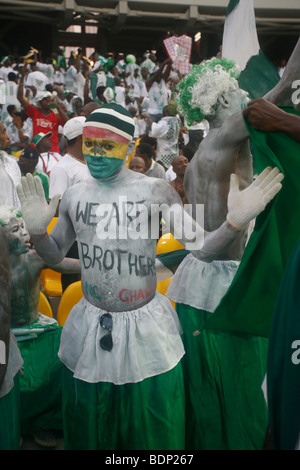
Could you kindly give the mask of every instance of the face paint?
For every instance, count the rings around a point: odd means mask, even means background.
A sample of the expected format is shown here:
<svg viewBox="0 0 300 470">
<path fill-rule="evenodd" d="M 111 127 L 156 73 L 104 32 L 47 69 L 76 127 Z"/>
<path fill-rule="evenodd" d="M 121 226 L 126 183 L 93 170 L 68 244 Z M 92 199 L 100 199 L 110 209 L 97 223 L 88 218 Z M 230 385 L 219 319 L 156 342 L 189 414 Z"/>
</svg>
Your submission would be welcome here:
<svg viewBox="0 0 300 470">
<path fill-rule="evenodd" d="M 83 138 L 83 152 L 87 165 L 92 176 L 97 179 L 103 179 L 112 176 L 123 164 L 125 158 L 128 145 L 128 141 L 113 133 L 102 132 L 100 128 L 96 131 L 88 128 L 84 129 Z"/>
<path fill-rule="evenodd" d="M 4 226 L 4 230 L 7 232 L 10 251 L 16 253 L 20 253 L 18 254 L 24 253 L 28 251 L 30 247 L 30 237 L 24 226 L 24 222 L 22 218 L 12 218 L 7 225 Z"/>
</svg>

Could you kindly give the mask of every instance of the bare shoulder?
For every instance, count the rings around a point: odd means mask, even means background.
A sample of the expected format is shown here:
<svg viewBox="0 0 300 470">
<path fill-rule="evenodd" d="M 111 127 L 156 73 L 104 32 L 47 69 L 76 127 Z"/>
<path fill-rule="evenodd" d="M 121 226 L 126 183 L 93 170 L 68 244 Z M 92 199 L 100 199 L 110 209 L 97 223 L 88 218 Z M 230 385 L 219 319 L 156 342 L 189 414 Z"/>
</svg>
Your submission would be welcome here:
<svg viewBox="0 0 300 470">
<path fill-rule="evenodd" d="M 170 183 L 165 180 L 161 178 L 148 178 L 152 180 L 151 182 L 152 188 L 152 192 L 154 199 L 159 203 L 163 203 L 170 204 L 179 203 L 181 206 L 181 200 L 177 192 Z"/>
</svg>

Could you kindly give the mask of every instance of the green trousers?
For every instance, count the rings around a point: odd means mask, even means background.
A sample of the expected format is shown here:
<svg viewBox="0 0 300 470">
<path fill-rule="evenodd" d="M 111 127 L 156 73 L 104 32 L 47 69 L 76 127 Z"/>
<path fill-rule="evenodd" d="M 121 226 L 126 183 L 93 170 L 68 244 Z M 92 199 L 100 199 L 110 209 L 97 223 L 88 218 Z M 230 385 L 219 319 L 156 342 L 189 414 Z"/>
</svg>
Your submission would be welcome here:
<svg viewBox="0 0 300 470">
<path fill-rule="evenodd" d="M 262 449 L 267 429 L 268 421 L 267 408 L 261 386 L 265 375 L 268 343 L 268 339 L 246 335 L 231 334 L 215 330 L 205 330 L 201 331 L 206 321 L 211 314 L 183 304 L 177 304 L 176 307 L 183 330 L 183 341 L 186 353 L 182 360 L 185 384 L 186 406 L 186 448 L 204 450 L 249 450 Z"/>
<path fill-rule="evenodd" d="M 63 374 L 63 406 L 64 428 L 64 450 L 184 450 L 185 438 L 184 389 L 181 362 L 175 368 L 163 374 L 149 378 L 135 384 L 116 385 L 104 382 L 93 384 L 74 379 L 71 371 L 64 367 Z"/>
<path fill-rule="evenodd" d="M 20 350 L 24 363 L 23 370 L 24 375 L 20 379 L 20 417 L 21 435 L 32 434 L 39 427 L 47 429 L 62 430 L 62 365 L 58 357 L 59 344 L 62 327 L 56 327 L 54 331 L 40 334 L 38 338 L 23 342 L 18 342 L 18 346 Z"/>
</svg>

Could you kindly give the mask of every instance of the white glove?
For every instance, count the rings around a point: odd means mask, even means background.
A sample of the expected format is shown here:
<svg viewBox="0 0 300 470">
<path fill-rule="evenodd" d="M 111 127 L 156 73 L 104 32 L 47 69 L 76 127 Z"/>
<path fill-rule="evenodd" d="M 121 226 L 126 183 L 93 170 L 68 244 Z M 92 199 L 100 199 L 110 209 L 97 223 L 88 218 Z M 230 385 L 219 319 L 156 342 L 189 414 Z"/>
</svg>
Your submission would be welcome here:
<svg viewBox="0 0 300 470">
<path fill-rule="evenodd" d="M 242 191 L 239 190 L 239 181 L 236 174 L 231 174 L 230 184 L 230 188 L 228 196 L 228 209 L 227 220 L 229 224 L 240 230 L 246 229 L 250 221 L 258 216 L 265 208 L 268 203 L 272 200 L 282 187 L 281 182 L 283 180 L 284 176 L 277 167 L 273 168 L 267 166 L 252 184 Z"/>
<path fill-rule="evenodd" d="M 44 191 L 41 180 L 38 176 L 34 176 L 28 173 L 26 176 L 21 178 L 21 185 L 17 185 L 17 191 L 21 204 L 23 218 L 28 232 L 35 235 L 39 235 L 47 232 L 47 228 L 55 214 L 57 206 L 59 201 L 60 195 L 55 195 L 51 200 L 49 206 L 46 200 Z"/>
</svg>

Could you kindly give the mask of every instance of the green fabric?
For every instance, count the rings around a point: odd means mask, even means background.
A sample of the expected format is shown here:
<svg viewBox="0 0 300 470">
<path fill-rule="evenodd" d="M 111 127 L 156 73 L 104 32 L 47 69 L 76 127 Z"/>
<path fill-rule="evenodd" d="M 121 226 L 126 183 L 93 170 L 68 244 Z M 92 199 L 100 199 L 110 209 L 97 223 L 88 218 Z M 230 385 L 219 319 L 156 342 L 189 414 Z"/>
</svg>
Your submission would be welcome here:
<svg viewBox="0 0 300 470">
<path fill-rule="evenodd" d="M 239 3 L 240 0 L 230 0 L 228 5 L 227 8 L 226 12 L 226 16 L 229 16 L 234 9 L 236 8 Z"/>
<path fill-rule="evenodd" d="M 56 326 L 56 330 L 39 334 L 38 338 L 23 342 L 19 342 L 18 344 L 24 363 L 23 375 L 20 379 L 20 397 L 21 433 L 24 435 L 32 433 L 36 429 L 40 427 L 45 429 L 62 430 L 62 386 L 61 382 L 62 366 L 57 354 L 59 349 L 62 327 Z M 34 323 L 34 327 L 40 327 L 40 325 Z"/>
<path fill-rule="evenodd" d="M 191 450 L 258 450 L 263 448 L 268 422 L 267 408 L 261 387 L 266 370 L 268 339 L 244 335 L 240 335 L 217 331 L 206 331 L 200 332 L 208 318 L 214 314 L 178 303 L 176 307 L 183 330 L 183 341 L 186 353 L 182 360 L 185 385 L 186 407 L 186 449 Z"/>
<path fill-rule="evenodd" d="M 96 92 L 98 79 L 97 74 L 92 72 L 89 74 L 90 82 L 90 88 L 92 96 L 93 101 L 103 104 L 104 103 L 99 102 Z M 115 82 L 113 78 L 111 77 L 106 77 L 106 85 L 104 86 L 112 88 L 114 91 L 115 87 Z"/>
<path fill-rule="evenodd" d="M 42 181 L 42 185 L 44 190 L 46 201 L 49 201 L 49 179 L 47 175 L 42 173 L 36 172 L 35 174 L 40 177 L 41 181 Z"/>
<path fill-rule="evenodd" d="M 161 254 L 157 254 L 156 257 L 164 266 L 168 268 L 174 273 L 179 265 L 183 260 L 190 252 L 189 251 L 184 249 L 179 249 L 181 250 L 177 250 L 170 252 L 163 253 Z"/>
<path fill-rule="evenodd" d="M 281 133 L 263 133 L 248 126 L 253 148 L 255 163 L 259 174 L 267 165 L 278 166 L 285 176 L 282 189 L 276 197 L 257 218 L 254 231 L 244 252 L 239 269 L 230 287 L 211 318 L 206 323 L 205 328 L 214 328 L 269 337 L 270 329 L 275 302 L 284 269 L 291 253 L 300 235 L 299 215 L 300 211 L 300 144 Z M 286 111 L 297 113 L 290 108 L 282 108 Z"/>
<path fill-rule="evenodd" d="M 258 55 L 252 56 L 247 63 L 246 67 L 241 73 L 238 80 L 240 88 L 244 89 L 248 92 L 251 99 L 259 98 L 264 96 L 272 89 L 276 86 L 280 79 L 280 77 L 276 68 L 265 56 L 261 50 Z"/>
<path fill-rule="evenodd" d="M 63 374 L 63 404 L 64 426 L 64 450 L 184 450 L 185 437 L 184 432 L 185 417 L 184 412 L 184 389 L 181 362 L 175 367 L 170 371 L 134 384 L 116 385 L 107 382 L 93 384 L 74 379 L 71 371 L 64 367 Z"/>
<path fill-rule="evenodd" d="M 300 384 L 300 297 L 299 293 L 300 283 L 300 240 L 298 240 L 287 265 L 282 279 L 274 312 L 269 344 L 267 375 L 268 406 L 272 441 L 272 448 L 276 450 L 294 450 L 300 431 L 300 402 L 299 398 Z"/>
<path fill-rule="evenodd" d="M 86 119 L 85 126 L 91 126 L 101 124 L 103 123 L 111 127 L 112 132 L 119 133 L 119 131 L 125 132 L 129 136 L 133 136 L 134 132 L 134 121 L 129 112 L 125 108 L 120 105 L 116 103 L 110 103 L 102 106 L 101 110 L 98 113 L 97 110 L 89 115 Z"/>
<path fill-rule="evenodd" d="M 19 379 L 19 374 L 17 374 L 14 379 L 14 385 L 11 391 L 6 395 L 0 399 L 0 450 L 18 450 L 20 447 L 20 402 Z"/>
</svg>

